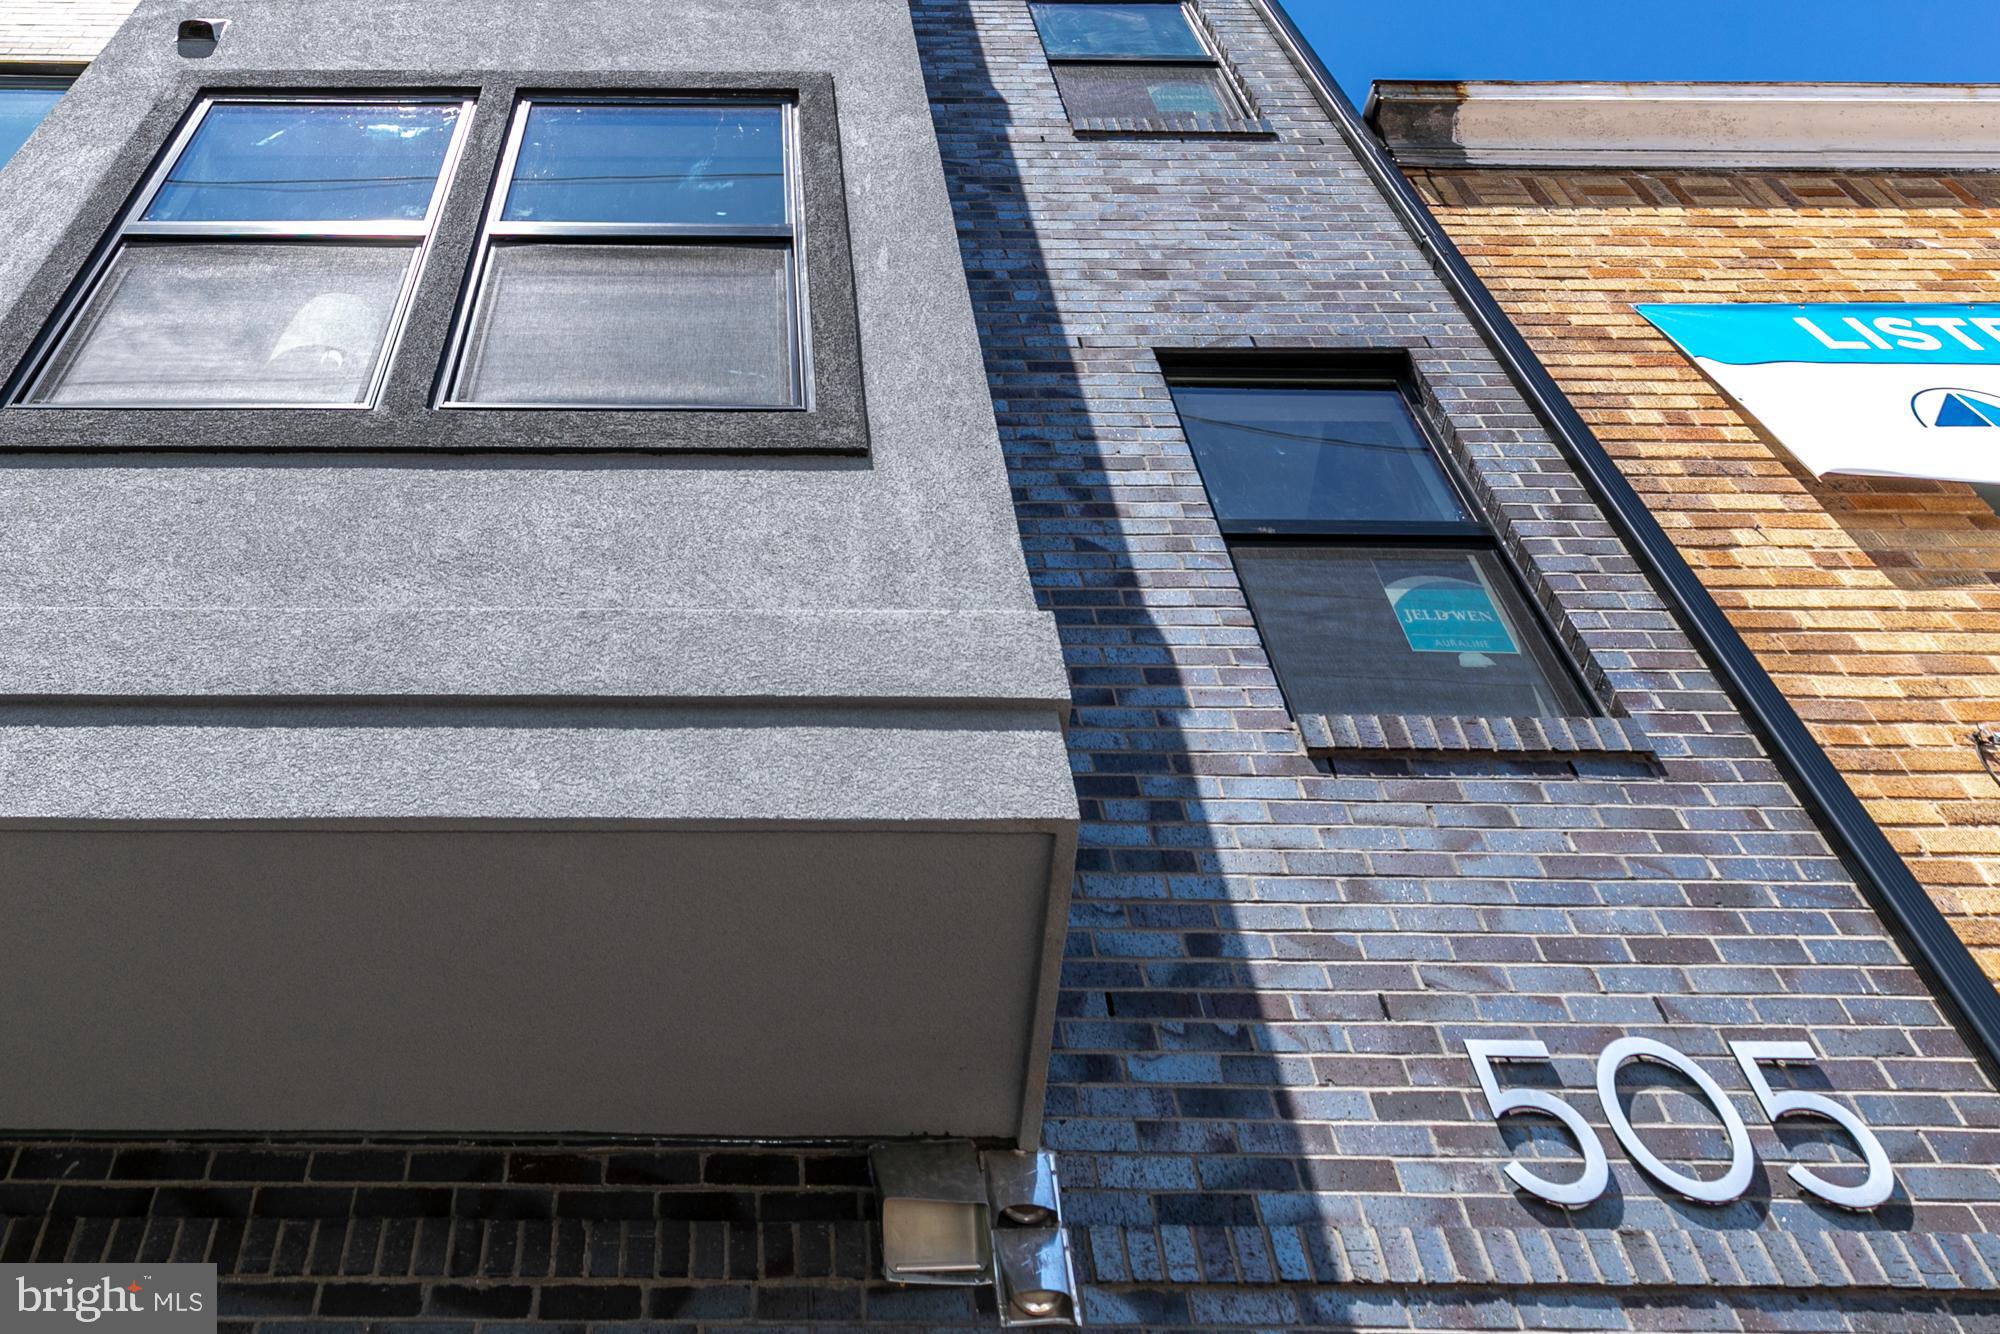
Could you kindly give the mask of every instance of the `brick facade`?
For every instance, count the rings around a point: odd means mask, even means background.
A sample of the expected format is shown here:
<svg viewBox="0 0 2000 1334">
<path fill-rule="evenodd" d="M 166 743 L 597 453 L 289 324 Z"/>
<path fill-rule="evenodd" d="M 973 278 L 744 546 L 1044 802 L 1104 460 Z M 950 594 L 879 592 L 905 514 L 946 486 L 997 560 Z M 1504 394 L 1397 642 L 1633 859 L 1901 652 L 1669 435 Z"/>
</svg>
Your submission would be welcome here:
<svg viewBox="0 0 2000 1334">
<path fill-rule="evenodd" d="M 1557 1049 L 1565 1088 L 1589 1083 L 1581 1057 L 1618 1032 L 1652 1032 L 1712 1058 L 1725 1036 L 1814 1034 L 1866 1104 L 1902 1121 L 1916 1231 L 1990 1228 L 1991 1169 L 1935 1161 L 1930 1115 L 1969 1129 L 2000 1109 L 1771 766 L 1345 150 L 1247 4 L 1203 5 L 1276 135 L 1274 140 L 1079 138 L 1064 118 L 1023 4 L 937 0 L 916 10 L 1032 573 L 1064 625 L 1078 706 L 1071 738 L 1087 822 L 1050 1109 L 1094 1279 L 1236 1280 L 1319 1244 L 1320 1276 L 1393 1283 L 1596 1282 L 1622 1287 L 1844 1283 L 1831 1257 L 1912 1239 L 1899 1222 L 1853 1225 L 1802 1204 L 1773 1170 L 1769 1207 L 1683 1210 L 1619 1165 L 1622 1199 L 1556 1226 L 1496 1184 L 1500 1139 L 1477 1104 L 1459 1042 L 1467 1033 L 1533 1033 Z M 1536 762 L 1500 755 L 1311 762 L 1276 692 L 1151 351 L 1154 346 L 1407 346 L 1526 579 L 1661 756 L 1657 766 L 1615 758 Z M 1700 1154 L 1681 1107 L 1679 1147 Z M 1928 1074 L 1955 1091 L 1917 1094 Z"/>
<path fill-rule="evenodd" d="M 1980 302 L 2000 287 L 2000 184 L 1989 175 L 1663 174 L 1433 170 L 1413 174 L 1421 193 L 1541 356 L 1990 975 L 2000 980 L 2000 783 L 1967 738 L 1976 725 L 2000 721 L 2000 517 L 1969 486 L 1848 476 L 1815 480 L 1758 431 L 1631 306 L 1641 302 Z"/>
<path fill-rule="evenodd" d="M 1206 16 L 1274 135 L 1230 138 L 1079 137 L 1065 117 L 1023 0 L 912 0 L 1031 574 L 1062 625 L 1076 703 L 1068 738 L 1085 816 L 1045 1137 L 1060 1152 L 1089 1321 L 1095 1328 L 1971 1328 L 2000 1320 L 2000 1100 L 1569 470 L 1380 199 L 1246 0 L 1204 0 Z M 857 1156 L 638 1145 L 71 1144 L 25 1138 L 0 1147 L 0 1259 L 214 1258 L 230 1329 L 540 1320 L 568 1328 L 645 1320 L 664 1328 L 991 1327 L 989 1296 L 881 1286 Z M 1564 756 L 1501 750 L 1313 755 L 1284 708 L 1159 373 L 1156 346 L 1406 348 L 1520 573 L 1642 749 Z M 1747 1116 L 1760 1164 L 1749 1196 L 1721 1209 L 1670 1200 L 1618 1150 L 1588 1094 L 1596 1052 L 1625 1033 L 1662 1037 L 1703 1063 Z M 1878 1130 L 1898 1166 L 1900 1193 L 1876 1215 L 1842 1216 L 1802 1200 L 1784 1165 L 1846 1158 L 1827 1141 L 1777 1132 L 1756 1112 L 1723 1044 L 1741 1036 L 1814 1041 L 1828 1082 Z M 1546 1040 L 1562 1087 L 1610 1148 L 1613 1191 L 1573 1216 L 1524 1203 L 1499 1170 L 1516 1154 L 1561 1177 L 1573 1161 L 1544 1123 L 1494 1126 L 1460 1045 L 1467 1035 Z M 1628 1068 L 1633 1120 L 1660 1154 L 1717 1174 L 1715 1121 L 1675 1078 Z"/>
<path fill-rule="evenodd" d="M 0 0 L 0 62 L 83 62 L 93 58 L 136 6 L 136 0 Z"/>
</svg>

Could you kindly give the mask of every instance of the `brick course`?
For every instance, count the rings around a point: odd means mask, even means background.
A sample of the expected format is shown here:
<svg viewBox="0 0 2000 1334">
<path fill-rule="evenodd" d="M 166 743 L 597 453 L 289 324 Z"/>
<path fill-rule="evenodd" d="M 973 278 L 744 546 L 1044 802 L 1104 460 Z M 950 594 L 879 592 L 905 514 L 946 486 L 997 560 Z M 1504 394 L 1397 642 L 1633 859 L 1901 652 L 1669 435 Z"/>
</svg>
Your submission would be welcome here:
<svg viewBox="0 0 2000 1334">
<path fill-rule="evenodd" d="M 1988 973 L 2000 980 L 2000 786 L 1967 738 L 1975 725 L 2000 721 L 2000 518 L 1969 486 L 1848 476 L 1815 480 L 1731 406 L 1694 365 L 1630 308 L 1646 301 L 1985 301 L 2000 289 L 2000 182 L 1988 175 L 1435 171 L 1413 173 L 1420 192 L 1515 320 Z"/>
</svg>

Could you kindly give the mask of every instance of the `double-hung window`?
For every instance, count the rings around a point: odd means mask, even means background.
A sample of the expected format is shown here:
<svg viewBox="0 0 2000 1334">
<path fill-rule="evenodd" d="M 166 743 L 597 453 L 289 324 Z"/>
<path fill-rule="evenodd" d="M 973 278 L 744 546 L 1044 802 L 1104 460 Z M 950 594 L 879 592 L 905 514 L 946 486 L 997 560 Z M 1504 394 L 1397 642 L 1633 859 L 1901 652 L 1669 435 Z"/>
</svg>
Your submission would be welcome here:
<svg viewBox="0 0 2000 1334">
<path fill-rule="evenodd" d="M 1035 0 L 1030 8 L 1067 112 L 1073 121 L 1113 119 L 1153 120 L 1184 116 L 1235 117 L 1244 114 L 1216 55 L 1183 3 L 1165 0 Z"/>
<path fill-rule="evenodd" d="M 1394 380 L 1189 375 L 1171 385 L 1174 402 L 1243 589 L 1288 704 L 1295 714 L 1517 717 L 1579 716 L 1594 713 L 1518 586 L 1487 525 L 1476 518 Z"/>
<path fill-rule="evenodd" d="M 16 76 L 0 76 L 0 167 L 4 165 L 23 144 L 68 88 L 69 80 L 61 78 Z"/>
<path fill-rule="evenodd" d="M 798 188 L 793 169 L 796 108 L 791 102 L 745 98 L 697 99 L 524 100 L 517 108 L 481 245 L 449 379 L 449 406 L 608 408 L 797 408 L 807 406 L 807 345 L 802 336 Z"/>
<path fill-rule="evenodd" d="M 44 407 L 366 407 L 374 403 L 431 235 L 472 104 L 457 98 L 326 99 L 217 97 L 204 101 L 138 196 L 52 332 L 50 344 L 20 399 L 26 405 Z"/>
</svg>

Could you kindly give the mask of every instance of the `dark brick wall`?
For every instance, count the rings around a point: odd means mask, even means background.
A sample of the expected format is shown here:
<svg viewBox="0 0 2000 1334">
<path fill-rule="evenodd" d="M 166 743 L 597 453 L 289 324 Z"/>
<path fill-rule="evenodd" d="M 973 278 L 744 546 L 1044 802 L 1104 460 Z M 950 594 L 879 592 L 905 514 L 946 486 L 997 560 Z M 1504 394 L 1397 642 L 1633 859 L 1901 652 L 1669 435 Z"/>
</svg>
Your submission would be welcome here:
<svg viewBox="0 0 2000 1334">
<path fill-rule="evenodd" d="M 1031 571 L 1064 632 L 1077 704 L 1070 739 L 1086 819 L 1049 1110 L 1089 1271 L 1102 1283 L 1186 1283 L 1190 1301 L 1272 1281 L 1437 1286 L 1620 1290 L 1522 1323 L 1648 1322 L 1639 1290 L 1736 1288 L 1779 1289 L 1994 1288 L 2000 1271 L 2000 1101 L 1608 527 L 1375 194 L 1246 0 L 1202 0 L 1213 29 L 1275 131 L 1274 139 L 1078 136 L 1067 122 L 1021 0 L 914 0 Z M 1151 352 L 1154 347 L 1407 347 L 1449 438 L 1536 596 L 1657 755 L 1543 759 L 1501 753 L 1311 758 L 1281 703 Z M 1723 1209 L 1666 1199 L 1601 1130 L 1616 1176 L 1607 1198 L 1575 1217 L 1523 1203 L 1499 1174 L 1505 1158 L 1557 1142 L 1530 1127 L 1502 1134 L 1485 1114 L 1460 1042 L 1469 1035 L 1544 1039 L 1572 1101 L 1601 1126 L 1590 1089 L 1595 1052 L 1625 1033 L 1660 1037 L 1701 1061 L 1744 1111 L 1761 1161 L 1751 1195 Z M 1747 1036 L 1817 1041 L 1827 1079 L 1882 1134 L 1900 1171 L 1898 1197 L 1874 1216 L 1846 1217 L 1801 1199 L 1784 1166 L 1848 1158 L 1822 1138 L 1776 1133 L 1756 1109 L 1724 1043 Z M 1721 1136 L 1679 1079 L 1627 1070 L 1633 1117 L 1658 1153 L 1716 1175 Z M 1242 1321 L 1278 1321 L 1290 1312 L 1245 1294 Z M 1101 1295 L 1102 1315 L 1144 1316 Z"/>
<path fill-rule="evenodd" d="M 1021 0 L 912 0 L 1032 572 L 1063 628 L 1077 702 L 1070 739 L 1086 820 L 1048 1108 L 1094 1325 L 1124 1328 L 1989 1328 L 2000 1326 L 2000 1102 L 1569 472 L 1435 283 L 1243 0 L 1203 2 L 1274 138 L 1078 137 L 1065 117 Z M 649 1321 L 663 1328 L 990 1327 L 989 1297 L 880 1286 L 858 1156 L 629 1145 L 65 1145 L 0 1145 L 0 1255 L 10 1259 L 215 1258 L 230 1326 L 465 1329 L 526 1319 L 566 1328 Z M 1654 753 L 1527 758 L 1517 753 L 1310 755 L 1282 706 L 1150 351 L 1155 345 L 1406 347 L 1531 588 Z M 1750 1196 L 1722 1210 L 1670 1201 L 1619 1153 L 1588 1095 L 1595 1052 L 1623 1033 L 1660 1036 L 1701 1061 L 1745 1111 L 1761 1161 Z M 1826 1141 L 1769 1128 L 1724 1053 L 1729 1037 L 1815 1040 L 1829 1081 L 1882 1134 L 1900 1170 L 1899 1196 L 1875 1216 L 1845 1217 L 1801 1200 L 1783 1165 L 1845 1158 Z M 1499 1173 L 1508 1155 L 1569 1160 L 1539 1124 L 1498 1129 L 1483 1112 L 1460 1043 L 1467 1034 L 1545 1039 L 1570 1100 L 1599 1124 L 1616 1176 L 1606 1200 L 1574 1217 L 1522 1203 Z M 1677 1080 L 1628 1071 L 1633 1117 L 1659 1153 L 1716 1172 L 1714 1123 Z"/>
</svg>

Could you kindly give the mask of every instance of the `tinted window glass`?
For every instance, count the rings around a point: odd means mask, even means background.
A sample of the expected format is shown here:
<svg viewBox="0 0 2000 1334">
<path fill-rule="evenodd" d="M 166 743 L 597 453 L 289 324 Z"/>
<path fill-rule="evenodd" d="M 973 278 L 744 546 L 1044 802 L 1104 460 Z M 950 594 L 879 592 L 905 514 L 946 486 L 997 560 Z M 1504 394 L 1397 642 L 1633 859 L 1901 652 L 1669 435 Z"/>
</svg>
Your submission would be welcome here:
<svg viewBox="0 0 2000 1334">
<path fill-rule="evenodd" d="M 1202 58 L 1208 55 L 1179 3 L 1037 3 L 1030 6 L 1047 55 L 1058 58 L 1125 57 Z"/>
<path fill-rule="evenodd" d="M 1400 393 L 1393 389 L 1175 386 L 1171 391 L 1218 519 L 1241 524 L 1298 521 L 1459 522 L 1469 517 Z"/>
<path fill-rule="evenodd" d="M 1178 115 L 1228 115 L 1235 109 L 1219 69 L 1214 67 L 1141 64 L 1060 64 L 1051 66 L 1066 110 L 1072 119 L 1149 118 Z"/>
<path fill-rule="evenodd" d="M 0 83 L 0 167 L 4 165 L 26 140 L 63 94 L 64 88 L 54 85 L 12 84 Z"/>
<path fill-rule="evenodd" d="M 1523 604 L 1506 569 L 1492 552 L 1414 547 L 1352 547 L 1240 541 L 1231 544 L 1232 557 L 1289 706 L 1295 713 L 1463 716 L 1572 716 L 1591 712 Z"/>
<path fill-rule="evenodd" d="M 781 225 L 788 219 L 782 110 L 774 106 L 551 105 L 536 103 L 530 111 L 503 217 L 509 221 L 568 221 L 754 225 Z"/>
<path fill-rule="evenodd" d="M 192 222 L 421 220 L 425 218 L 460 110 L 458 105 L 219 103 L 209 111 L 143 216 L 147 221 Z"/>
</svg>

